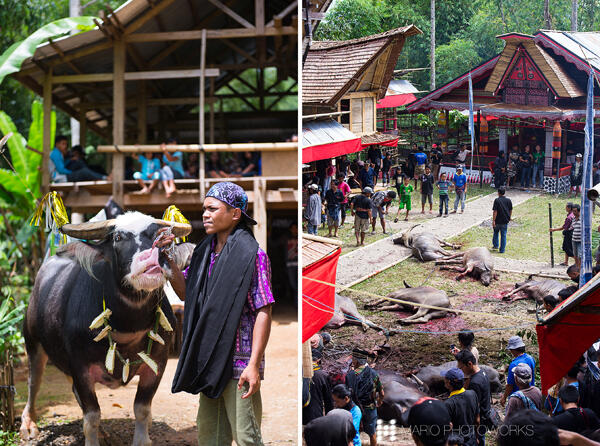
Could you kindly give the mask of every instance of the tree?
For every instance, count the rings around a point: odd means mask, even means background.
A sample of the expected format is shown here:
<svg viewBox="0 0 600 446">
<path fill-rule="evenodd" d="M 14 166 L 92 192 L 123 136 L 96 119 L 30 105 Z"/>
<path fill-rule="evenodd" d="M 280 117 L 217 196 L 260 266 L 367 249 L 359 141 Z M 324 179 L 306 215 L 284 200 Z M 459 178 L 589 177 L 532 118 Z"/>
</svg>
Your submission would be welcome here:
<svg viewBox="0 0 600 446">
<path fill-rule="evenodd" d="M 571 31 L 575 31 L 575 33 L 578 29 L 577 22 L 577 17 L 578 1 L 576 0 L 572 0 L 571 13 Z"/>
<path fill-rule="evenodd" d="M 436 86 L 436 73 L 435 54 L 436 46 L 435 41 L 436 37 L 435 22 L 435 0 L 431 0 L 430 13 L 431 20 L 430 49 L 430 89 L 431 91 L 435 90 Z"/>
</svg>

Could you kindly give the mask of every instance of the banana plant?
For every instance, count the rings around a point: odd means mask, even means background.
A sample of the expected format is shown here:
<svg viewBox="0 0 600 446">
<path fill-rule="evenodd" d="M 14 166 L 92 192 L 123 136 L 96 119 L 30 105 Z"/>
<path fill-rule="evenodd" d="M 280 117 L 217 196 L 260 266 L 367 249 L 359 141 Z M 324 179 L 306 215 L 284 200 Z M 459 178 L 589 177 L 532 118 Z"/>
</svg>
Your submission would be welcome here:
<svg viewBox="0 0 600 446">
<path fill-rule="evenodd" d="M 57 20 L 47 24 L 41 27 L 23 41 L 16 42 L 7 49 L 0 57 L 0 85 L 4 79 L 8 75 L 19 71 L 22 64 L 25 60 L 33 56 L 38 46 L 50 39 L 56 38 L 77 31 L 84 32 L 92 29 L 96 26 L 94 22 L 95 17 L 85 16 L 79 17 L 70 17 Z"/>
</svg>

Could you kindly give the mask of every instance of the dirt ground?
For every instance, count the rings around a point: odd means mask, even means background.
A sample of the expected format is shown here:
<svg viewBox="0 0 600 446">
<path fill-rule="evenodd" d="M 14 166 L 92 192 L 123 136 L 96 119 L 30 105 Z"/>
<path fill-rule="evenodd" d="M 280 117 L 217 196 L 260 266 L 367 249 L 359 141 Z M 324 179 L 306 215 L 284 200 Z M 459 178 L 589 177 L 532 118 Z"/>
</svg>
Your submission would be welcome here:
<svg viewBox="0 0 600 446">
<path fill-rule="evenodd" d="M 298 432 L 298 384 L 297 349 L 298 329 L 296 310 L 289 308 L 280 308 L 275 310 L 270 340 L 267 348 L 265 377 L 261 389 L 263 404 L 262 434 L 265 445 L 286 444 L 297 444 Z M 66 377 L 53 366 L 47 366 L 38 403 L 40 418 L 40 436 L 34 441 L 21 443 L 28 446 L 83 446 L 82 413 L 71 391 L 71 386 Z M 197 444 L 197 435 L 195 423 L 198 401 L 197 396 L 184 393 L 172 394 L 170 390 L 178 358 L 170 358 L 164 375 L 152 405 L 153 420 L 150 435 L 154 445 L 192 446 Z M 96 389 L 102 412 L 101 428 L 103 435 L 103 446 L 122 446 L 131 444 L 134 426 L 133 403 L 137 385 L 137 376 L 129 385 L 115 390 L 98 385 Z M 27 370 L 25 365 L 17 370 L 17 410 L 20 415 L 27 397 Z"/>
</svg>

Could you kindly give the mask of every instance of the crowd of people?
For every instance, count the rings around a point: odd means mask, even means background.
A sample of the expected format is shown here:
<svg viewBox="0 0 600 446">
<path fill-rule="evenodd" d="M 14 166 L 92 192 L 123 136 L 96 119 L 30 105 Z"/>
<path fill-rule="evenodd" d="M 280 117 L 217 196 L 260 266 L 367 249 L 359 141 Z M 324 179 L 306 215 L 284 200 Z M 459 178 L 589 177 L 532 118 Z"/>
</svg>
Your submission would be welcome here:
<svg viewBox="0 0 600 446">
<path fill-rule="evenodd" d="M 396 423 L 409 428 L 414 444 L 421 446 L 459 445 L 464 446 L 485 446 L 486 432 L 494 431 L 499 445 L 507 446 L 564 444 L 599 445 L 594 440 L 600 440 L 600 420 L 596 412 L 600 404 L 592 403 L 597 392 L 582 377 L 585 370 L 585 358 L 580 359 L 558 383 L 544 397 L 536 382 L 536 361 L 527 351 L 523 339 L 516 335 L 509 338 L 506 349 L 512 359 L 507 369 L 505 388 L 498 402 L 493 403 L 489 377 L 479 363 L 479 353 L 474 344 L 475 336 L 471 330 L 462 330 L 458 335 L 458 346 L 452 345 L 450 350 L 458 365 L 441 372 L 447 394 L 445 399 L 422 397 L 403 413 Z M 367 433 L 371 446 L 376 446 L 377 407 L 381 407 L 385 393 L 377 372 L 369 363 L 369 353 L 359 348 L 353 349 L 348 371 L 341 384 L 339 376 L 330 376 L 322 369 L 322 360 L 326 346 L 331 340 L 331 335 L 323 332 L 315 335 L 311 340 L 313 363 L 313 378 L 304 378 L 302 423 L 307 446 L 320 445 L 361 445 L 360 431 Z M 530 430 L 516 429 L 528 425 Z M 590 360 L 596 357 L 588 352 Z"/>
<path fill-rule="evenodd" d="M 185 154 L 181 151 L 171 149 L 167 150 L 167 146 L 177 145 L 177 139 L 169 138 L 161 144 L 161 153 L 153 152 L 147 152 L 137 155 L 125 157 L 125 180 L 136 180 L 140 186 L 139 194 L 150 194 L 161 183 L 167 198 L 177 191 L 175 180 L 184 179 L 199 179 L 199 154 L 195 152 Z M 69 150 L 67 136 L 60 135 L 55 138 L 55 146 L 50 155 L 49 167 L 51 183 L 112 180 L 112 175 L 107 174 L 103 167 L 95 165 L 88 165 L 83 148 L 78 145 L 74 146 Z M 207 178 L 237 178 L 257 176 L 261 176 L 261 157 L 260 152 L 247 151 L 238 153 L 232 152 L 221 153 L 211 152 L 206 155 L 205 173 Z M 292 141 L 298 138 L 294 137 Z"/>
</svg>

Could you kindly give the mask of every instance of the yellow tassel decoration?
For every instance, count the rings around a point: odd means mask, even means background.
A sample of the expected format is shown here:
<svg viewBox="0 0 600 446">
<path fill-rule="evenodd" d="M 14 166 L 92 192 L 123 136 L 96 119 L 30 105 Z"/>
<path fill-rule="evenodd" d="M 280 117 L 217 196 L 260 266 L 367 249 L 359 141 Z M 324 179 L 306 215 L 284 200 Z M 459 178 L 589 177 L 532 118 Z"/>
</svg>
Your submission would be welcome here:
<svg viewBox="0 0 600 446">
<path fill-rule="evenodd" d="M 57 234 L 59 229 L 65 224 L 69 223 L 67 212 L 63 202 L 60 196 L 55 190 L 46 194 L 39 203 L 30 221 L 30 225 L 39 226 L 42 220 L 42 217 L 45 211 L 46 223 L 46 228 Z M 65 234 L 61 234 L 61 243 L 66 243 L 67 239 Z"/>
<path fill-rule="evenodd" d="M 170 205 L 166 210 L 163 215 L 163 220 L 172 222 L 176 222 L 185 224 L 189 224 L 189 221 L 187 219 L 175 205 Z M 181 241 L 185 242 L 187 238 L 182 236 Z"/>
</svg>

